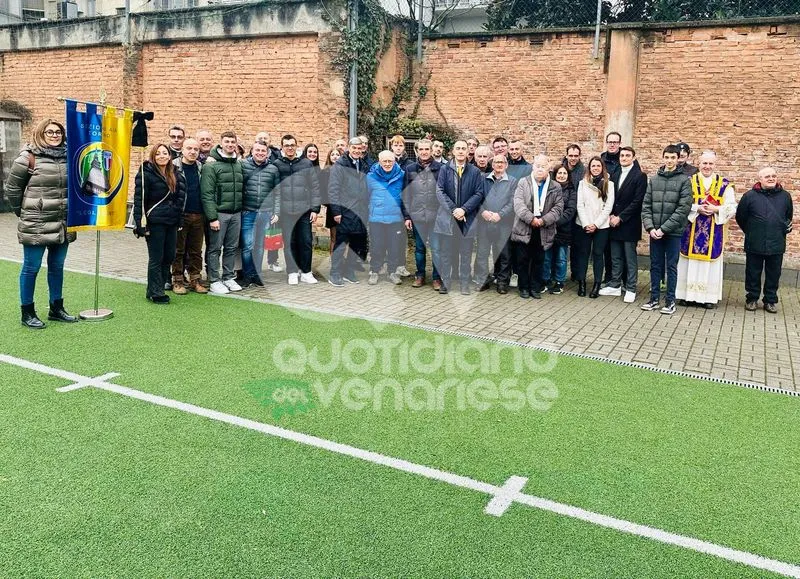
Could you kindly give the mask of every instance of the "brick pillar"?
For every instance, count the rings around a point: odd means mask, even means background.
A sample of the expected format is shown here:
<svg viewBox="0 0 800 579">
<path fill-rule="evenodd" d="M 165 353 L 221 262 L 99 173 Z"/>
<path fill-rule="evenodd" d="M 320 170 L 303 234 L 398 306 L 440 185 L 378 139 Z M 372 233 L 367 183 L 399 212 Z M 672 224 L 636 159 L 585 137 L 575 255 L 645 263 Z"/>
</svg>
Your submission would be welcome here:
<svg viewBox="0 0 800 579">
<path fill-rule="evenodd" d="M 606 134 L 610 131 L 621 132 L 623 145 L 632 144 L 635 120 L 635 106 L 638 82 L 638 69 L 640 32 L 636 30 L 613 30 L 611 36 L 611 43 L 607 82 L 606 117 Z"/>
</svg>

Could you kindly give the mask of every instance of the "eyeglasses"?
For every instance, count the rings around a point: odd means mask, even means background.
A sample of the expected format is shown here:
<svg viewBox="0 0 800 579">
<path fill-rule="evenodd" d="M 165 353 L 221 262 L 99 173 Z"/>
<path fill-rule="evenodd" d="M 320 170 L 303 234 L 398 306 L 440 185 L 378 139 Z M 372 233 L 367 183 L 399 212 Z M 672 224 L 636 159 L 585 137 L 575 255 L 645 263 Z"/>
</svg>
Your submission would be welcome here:
<svg viewBox="0 0 800 579">
<path fill-rule="evenodd" d="M 622 142 L 620 141 L 606 141 L 607 144 L 612 145 L 618 145 Z"/>
<path fill-rule="evenodd" d="M 59 130 L 48 130 L 44 131 L 45 135 L 50 137 L 59 136 L 59 137 L 63 135 L 63 132 Z"/>
</svg>

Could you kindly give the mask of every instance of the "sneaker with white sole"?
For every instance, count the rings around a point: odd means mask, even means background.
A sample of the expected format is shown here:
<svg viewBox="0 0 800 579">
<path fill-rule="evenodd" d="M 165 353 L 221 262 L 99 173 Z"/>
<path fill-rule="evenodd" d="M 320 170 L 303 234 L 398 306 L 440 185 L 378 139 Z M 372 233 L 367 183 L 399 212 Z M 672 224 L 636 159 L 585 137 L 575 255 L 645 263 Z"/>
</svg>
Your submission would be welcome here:
<svg viewBox="0 0 800 579">
<path fill-rule="evenodd" d="M 516 274 L 512 274 L 509 285 L 511 287 L 518 287 L 518 275 Z"/>
<path fill-rule="evenodd" d="M 209 291 L 214 294 L 226 294 L 230 293 L 229 288 L 221 281 L 218 281 L 211 283 Z"/>
<path fill-rule="evenodd" d="M 636 299 L 636 292 L 626 291 L 624 295 L 623 301 L 626 303 L 634 303 Z"/>
<path fill-rule="evenodd" d="M 371 285 L 375 285 L 378 283 L 379 275 L 378 273 L 374 272 L 370 272 L 368 280 L 368 284 Z"/>
<path fill-rule="evenodd" d="M 652 300 L 645 303 L 640 306 L 642 310 L 648 311 L 652 311 L 658 309 L 659 305 L 659 301 L 656 301 Z"/>
<path fill-rule="evenodd" d="M 273 272 L 278 273 L 282 272 L 283 271 L 283 267 L 277 263 L 273 263 L 268 265 L 268 269 Z"/>
<path fill-rule="evenodd" d="M 315 284 L 319 282 L 314 276 L 312 272 L 308 272 L 306 273 L 301 273 L 298 280 L 302 283 L 311 284 Z"/>
<path fill-rule="evenodd" d="M 359 280 L 355 274 L 346 274 L 342 276 L 342 280 L 347 283 L 354 284 L 360 284 Z"/>
<path fill-rule="evenodd" d="M 607 286 L 599 289 L 599 296 L 614 296 L 618 297 L 622 295 L 622 287 L 615 287 Z"/>
<path fill-rule="evenodd" d="M 677 312 L 676 311 L 676 306 L 675 302 L 673 302 L 665 304 L 665 306 L 661 308 L 660 313 L 666 315 L 672 315 Z"/>
<path fill-rule="evenodd" d="M 298 285 L 299 281 L 299 274 L 297 273 L 292 273 L 288 274 L 288 284 L 291 285 Z"/>
<path fill-rule="evenodd" d="M 398 270 L 398 272 L 391 273 L 388 277 L 389 281 L 396 285 L 398 285 L 402 284 L 402 279 L 401 275 Z"/>
<path fill-rule="evenodd" d="M 396 274 L 400 276 L 401 277 L 408 277 L 412 275 L 410 271 L 409 272 L 405 266 L 399 266 L 396 270 Z"/>
<path fill-rule="evenodd" d="M 231 280 L 227 280 L 223 281 L 223 284 L 232 292 L 241 291 L 243 288 L 233 279 L 229 279 Z"/>
</svg>

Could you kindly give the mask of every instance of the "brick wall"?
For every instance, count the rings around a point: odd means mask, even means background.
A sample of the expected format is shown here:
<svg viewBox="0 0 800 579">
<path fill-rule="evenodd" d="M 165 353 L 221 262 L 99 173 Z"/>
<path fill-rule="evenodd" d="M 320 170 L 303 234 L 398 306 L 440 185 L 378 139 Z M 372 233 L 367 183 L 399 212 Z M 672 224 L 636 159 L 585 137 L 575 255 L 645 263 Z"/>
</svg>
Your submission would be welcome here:
<svg viewBox="0 0 800 579">
<path fill-rule="evenodd" d="M 342 76 L 330 67 L 330 51 L 335 47 L 336 35 L 324 32 L 278 36 L 148 43 L 127 52 L 120 46 L 0 52 L 0 99 L 12 99 L 32 109 L 35 119 L 63 114 L 58 95 L 94 101 L 105 88 L 108 102 L 155 111 L 150 141 L 165 137 L 167 127 L 175 121 L 184 124 L 190 134 L 203 126 L 216 134 L 232 127 L 249 144 L 258 130 L 268 129 L 276 141 L 283 132 L 293 132 L 301 143 L 316 141 L 324 156 L 336 138 L 346 135 L 346 104 Z M 636 79 L 633 142 L 644 170 L 655 171 L 663 144 L 684 139 L 698 153 L 707 147 L 718 152 L 720 171 L 733 180 L 740 196 L 754 181 L 758 168 L 774 163 L 785 184 L 800 202 L 800 74 L 800 24 L 755 25 L 641 30 Z M 559 159 L 567 142 L 579 142 L 586 156 L 601 151 L 607 126 L 608 83 L 603 64 L 604 38 L 599 59 L 592 59 L 592 33 L 556 32 L 545 34 L 428 39 L 425 44 L 425 61 L 416 78 L 431 78 L 418 114 L 486 141 L 498 134 L 522 138 L 530 155 L 542 150 Z M 378 78 L 379 94 L 388 101 L 387 89 L 406 68 L 402 50 L 390 50 Z M 787 265 L 800 268 L 800 235 L 790 235 Z M 741 248 L 741 234 L 734 224 L 729 240 L 730 259 L 736 260 Z"/>
<path fill-rule="evenodd" d="M 639 46 L 637 87 L 633 142 L 645 172 L 656 171 L 664 144 L 686 141 L 693 147 L 694 162 L 704 148 L 717 151 L 719 172 L 733 180 L 739 197 L 754 183 L 758 169 L 768 164 L 775 165 L 785 186 L 792 192 L 796 203 L 800 201 L 800 41 L 800 24 L 669 29 L 642 32 Z M 607 84 L 603 68 L 604 37 L 601 41 L 599 60 L 592 59 L 592 35 L 588 33 L 555 33 L 526 36 L 493 36 L 431 39 L 426 42 L 424 67 L 420 79 L 430 72 L 429 92 L 420 109 L 422 117 L 446 122 L 466 135 L 475 134 L 483 143 L 498 134 L 522 138 L 530 155 L 545 150 L 555 159 L 560 157 L 567 142 L 579 142 L 586 157 L 603 150 L 606 121 Z M 729 231 L 729 260 L 741 260 L 742 236 L 734 222 Z M 800 232 L 790 235 L 786 265 L 800 268 Z"/>
</svg>

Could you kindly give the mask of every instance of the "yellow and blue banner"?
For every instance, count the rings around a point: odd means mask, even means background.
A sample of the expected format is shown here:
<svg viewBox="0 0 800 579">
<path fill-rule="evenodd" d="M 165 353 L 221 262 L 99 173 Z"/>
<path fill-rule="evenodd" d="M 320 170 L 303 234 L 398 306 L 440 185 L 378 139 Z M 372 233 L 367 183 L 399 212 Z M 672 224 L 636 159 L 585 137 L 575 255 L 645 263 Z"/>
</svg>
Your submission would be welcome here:
<svg viewBox="0 0 800 579">
<path fill-rule="evenodd" d="M 126 222 L 128 181 L 129 173 L 133 111 L 125 108 L 120 114 L 116 108 L 85 102 L 85 111 L 78 110 L 79 101 L 66 100 L 66 118 L 68 173 L 68 210 L 67 227 L 71 231 L 123 229 Z"/>
</svg>

